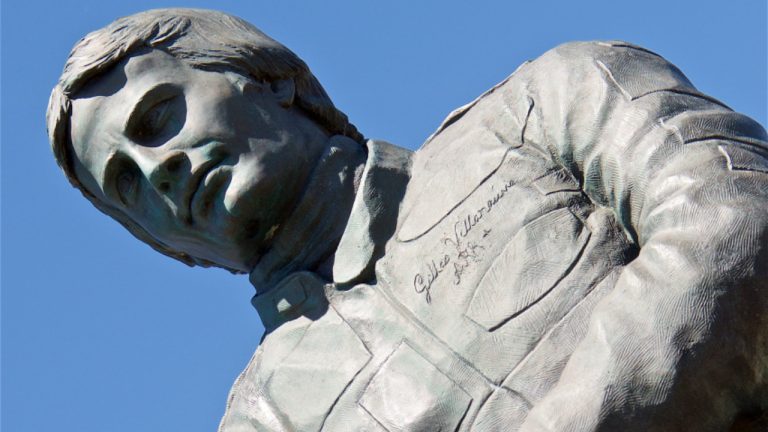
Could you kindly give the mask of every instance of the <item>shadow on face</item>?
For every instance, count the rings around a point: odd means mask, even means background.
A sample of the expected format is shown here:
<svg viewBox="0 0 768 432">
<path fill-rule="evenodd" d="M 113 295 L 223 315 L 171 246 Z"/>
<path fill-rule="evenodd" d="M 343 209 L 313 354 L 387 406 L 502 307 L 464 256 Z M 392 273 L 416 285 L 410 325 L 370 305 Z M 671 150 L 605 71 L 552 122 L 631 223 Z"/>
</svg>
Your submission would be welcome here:
<svg viewBox="0 0 768 432">
<path fill-rule="evenodd" d="M 268 233 L 273 233 L 290 213 L 300 196 L 312 170 L 327 144 L 328 134 L 293 105 L 293 82 L 261 83 L 236 74 L 198 70 L 161 50 L 146 50 L 129 57 L 82 89 L 72 101 L 71 132 L 75 174 L 87 190 L 108 207 L 125 215 L 170 248 L 235 269 L 248 271 L 263 250 L 269 246 Z"/>
</svg>

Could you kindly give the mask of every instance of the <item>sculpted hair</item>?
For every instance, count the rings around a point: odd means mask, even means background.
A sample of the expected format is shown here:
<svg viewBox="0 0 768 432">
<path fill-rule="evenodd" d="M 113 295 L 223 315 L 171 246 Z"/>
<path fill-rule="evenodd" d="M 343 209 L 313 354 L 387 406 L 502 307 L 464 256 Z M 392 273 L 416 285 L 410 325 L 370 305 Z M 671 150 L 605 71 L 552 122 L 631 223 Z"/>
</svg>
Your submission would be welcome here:
<svg viewBox="0 0 768 432">
<path fill-rule="evenodd" d="M 71 184 L 75 187 L 101 211 L 112 217 L 124 226 L 136 237 L 160 252 L 190 265 L 219 266 L 214 263 L 173 250 L 153 237 L 121 211 L 101 202 L 84 188 L 74 173 L 70 132 L 71 98 L 92 79 L 105 72 L 133 53 L 144 48 L 160 49 L 198 69 L 213 71 L 232 72 L 261 81 L 271 82 L 289 78 L 294 80 L 296 91 L 295 103 L 332 134 L 344 135 L 362 143 L 364 138 L 348 120 L 346 115 L 337 110 L 320 84 L 302 60 L 284 46 L 241 19 L 221 12 L 192 9 L 157 9 L 118 19 L 100 30 L 92 32 L 76 43 L 68 58 L 61 76 L 50 97 L 46 119 L 50 143 L 57 162 Z"/>
</svg>

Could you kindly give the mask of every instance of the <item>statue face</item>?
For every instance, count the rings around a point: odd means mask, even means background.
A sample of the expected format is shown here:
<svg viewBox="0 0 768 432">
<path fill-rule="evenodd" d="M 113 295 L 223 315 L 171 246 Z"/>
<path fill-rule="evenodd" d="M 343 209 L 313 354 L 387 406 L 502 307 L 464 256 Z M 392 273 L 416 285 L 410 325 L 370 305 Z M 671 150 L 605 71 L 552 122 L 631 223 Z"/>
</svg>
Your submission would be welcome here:
<svg viewBox="0 0 768 432">
<path fill-rule="evenodd" d="M 238 75 L 198 70 L 162 51 L 150 50 L 130 57 L 87 85 L 72 101 L 71 131 L 75 173 L 86 189 L 107 205 L 125 214 L 158 240 L 174 249 L 233 268 L 248 271 L 258 259 L 260 250 L 267 246 L 271 235 L 290 212 L 299 197 L 311 171 L 327 145 L 327 133 L 290 103 L 293 96 L 293 81 L 264 84 L 246 80 Z"/>
</svg>

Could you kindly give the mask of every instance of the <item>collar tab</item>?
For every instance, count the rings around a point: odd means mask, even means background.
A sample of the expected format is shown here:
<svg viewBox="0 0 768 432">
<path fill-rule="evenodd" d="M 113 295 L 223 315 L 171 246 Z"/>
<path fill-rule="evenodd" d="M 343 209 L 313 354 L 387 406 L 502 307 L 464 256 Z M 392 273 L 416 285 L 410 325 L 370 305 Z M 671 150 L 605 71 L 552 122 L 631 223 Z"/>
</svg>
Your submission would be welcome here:
<svg viewBox="0 0 768 432">
<path fill-rule="evenodd" d="M 278 327 L 283 323 L 297 318 L 301 316 L 313 316 L 327 305 L 327 300 L 325 296 L 325 288 L 326 282 L 318 277 L 314 272 L 296 272 L 283 279 L 275 288 L 264 293 L 255 295 L 250 302 L 257 311 L 265 327 L 268 332 Z"/>
</svg>

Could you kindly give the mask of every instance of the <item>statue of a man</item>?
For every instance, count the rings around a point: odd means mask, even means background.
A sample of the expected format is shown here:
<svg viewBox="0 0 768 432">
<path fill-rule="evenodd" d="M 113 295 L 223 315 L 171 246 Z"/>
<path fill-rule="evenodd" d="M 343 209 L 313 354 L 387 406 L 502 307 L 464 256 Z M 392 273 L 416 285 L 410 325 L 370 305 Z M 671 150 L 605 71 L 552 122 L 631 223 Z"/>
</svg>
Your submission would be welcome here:
<svg viewBox="0 0 768 432">
<path fill-rule="evenodd" d="M 94 205 L 158 251 L 192 265 L 216 266 L 249 275 L 257 293 L 252 300 L 267 330 L 260 347 L 232 389 L 220 431 L 720 431 L 757 429 L 768 406 L 768 145 L 763 127 L 695 89 L 678 69 L 653 52 L 622 42 L 569 43 L 527 64 L 473 102 L 453 112 L 417 152 L 364 138 L 331 101 L 304 63 L 289 50 L 240 19 L 213 11 L 173 9 L 150 11 L 123 18 L 85 37 L 75 46 L 49 102 L 48 127 L 55 156 L 69 179 Z"/>
</svg>

